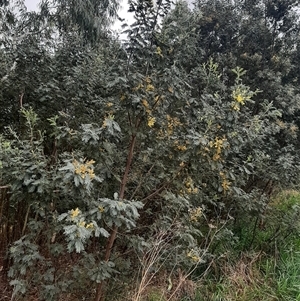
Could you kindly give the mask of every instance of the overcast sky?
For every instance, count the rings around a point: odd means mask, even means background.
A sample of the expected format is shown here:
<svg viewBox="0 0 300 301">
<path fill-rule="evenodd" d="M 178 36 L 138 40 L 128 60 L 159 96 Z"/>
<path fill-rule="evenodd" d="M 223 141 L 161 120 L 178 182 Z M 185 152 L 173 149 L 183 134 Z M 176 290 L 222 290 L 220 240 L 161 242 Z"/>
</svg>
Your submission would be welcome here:
<svg viewBox="0 0 300 301">
<path fill-rule="evenodd" d="M 33 11 L 31 10 L 36 10 L 39 2 L 39 0 L 25 0 L 25 5 L 26 5 L 28 10 Z"/>
<path fill-rule="evenodd" d="M 127 4 L 127 0 L 120 0 L 121 2 L 121 8 L 119 12 L 120 17 L 125 19 L 126 22 L 130 24 L 133 19 L 133 14 L 127 12 L 128 9 Z M 38 9 L 38 3 L 41 1 L 39 0 L 25 0 L 25 4 L 26 6 L 29 11 L 36 10 Z M 113 29 L 117 29 L 121 27 L 120 26 L 121 22 L 117 21 L 113 27 Z M 194 1 L 191 0 L 185 0 L 190 3 Z"/>
</svg>

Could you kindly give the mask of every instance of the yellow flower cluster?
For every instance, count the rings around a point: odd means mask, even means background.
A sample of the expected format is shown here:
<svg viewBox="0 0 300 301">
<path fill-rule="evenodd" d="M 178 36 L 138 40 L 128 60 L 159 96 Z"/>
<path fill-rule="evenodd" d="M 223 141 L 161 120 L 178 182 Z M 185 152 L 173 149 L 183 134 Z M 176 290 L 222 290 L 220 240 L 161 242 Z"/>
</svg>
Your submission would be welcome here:
<svg viewBox="0 0 300 301">
<path fill-rule="evenodd" d="M 224 142 L 228 141 L 227 140 L 224 136 L 223 138 L 216 137 L 214 141 L 210 141 L 209 144 L 209 145 L 211 148 L 215 148 L 215 154 L 213 156 L 213 160 L 216 161 L 220 160 L 221 158 L 222 149 L 224 148 Z"/>
<path fill-rule="evenodd" d="M 112 111 L 110 112 L 109 112 L 103 121 L 102 128 L 105 128 L 107 125 L 107 121 L 112 120 L 114 120 L 115 116 L 114 116 Z"/>
<path fill-rule="evenodd" d="M 78 226 L 81 227 L 85 227 L 87 229 L 92 229 L 94 228 L 94 224 L 92 222 L 87 224 L 86 223 L 84 220 L 81 220 L 78 222 Z M 78 207 L 74 210 L 73 208 L 70 212 L 70 215 L 72 220 L 77 217 L 78 217 L 80 213 L 81 215 L 81 212 Z"/>
<path fill-rule="evenodd" d="M 247 89 L 241 87 L 237 87 L 232 93 L 232 98 L 233 96 L 234 101 L 232 104 L 232 106 L 233 110 L 238 111 L 240 110 L 240 106 L 243 105 L 245 105 L 245 101 L 250 100 L 252 95 L 251 92 L 247 91 Z"/>
<path fill-rule="evenodd" d="M 152 116 L 148 116 L 148 120 L 147 123 L 149 127 L 153 127 L 155 123 L 156 119 L 156 118 Z"/>
<path fill-rule="evenodd" d="M 239 94 L 238 94 L 233 98 L 239 103 L 244 104 L 245 99 L 243 95 Z"/>
<path fill-rule="evenodd" d="M 147 119 L 147 124 L 150 128 L 153 127 L 156 121 L 156 118 L 151 115 L 152 112 L 149 104 L 147 100 L 148 99 L 142 99 L 141 102 L 145 109 L 148 116 Z M 150 77 L 146 77 L 144 80 L 146 84 L 145 92 L 151 92 L 155 90 L 155 87 L 150 83 L 152 82 Z M 142 88 L 144 88 L 144 84 L 140 84 L 132 90 L 136 91 Z M 156 95 L 155 100 L 156 102 L 159 98 L 159 96 L 157 96 Z"/>
<path fill-rule="evenodd" d="M 190 216 L 190 220 L 193 222 L 197 222 L 201 216 L 202 216 L 203 212 L 201 207 L 197 207 L 197 208 L 190 210 L 189 214 Z"/>
<path fill-rule="evenodd" d="M 242 90 L 242 89 L 238 87 L 232 92 L 232 96 L 234 100 L 240 104 L 244 105 L 245 104 L 245 100 L 247 100 L 247 96 L 245 92 L 247 91 Z"/>
<path fill-rule="evenodd" d="M 147 100 L 145 99 L 143 99 L 142 102 L 143 106 L 147 109 L 149 109 L 149 104 Z"/>
<path fill-rule="evenodd" d="M 152 82 L 150 77 L 146 77 L 144 80 L 146 84 L 146 88 L 143 83 L 139 83 L 136 87 L 132 88 L 132 91 L 136 92 L 137 91 L 143 89 L 144 87 L 146 92 L 151 92 L 155 90 L 155 87 L 150 83 Z"/>
<path fill-rule="evenodd" d="M 198 263 L 200 260 L 201 259 L 193 249 L 187 253 L 187 257 L 191 259 L 193 262 Z"/>
<path fill-rule="evenodd" d="M 81 176 L 82 179 L 85 179 L 86 176 L 89 176 L 90 179 L 93 179 L 95 176 L 94 171 L 92 167 L 92 166 L 95 162 L 94 160 L 90 160 L 85 163 L 81 163 L 76 160 L 75 159 L 72 163 L 74 167 L 74 173 Z"/>
<path fill-rule="evenodd" d="M 94 228 L 94 224 L 92 223 L 88 223 L 87 225 L 85 221 L 80 221 L 78 224 L 79 227 L 84 227 L 84 228 L 93 230 Z"/>
<path fill-rule="evenodd" d="M 70 213 L 72 219 L 73 219 L 78 216 L 81 212 L 78 207 L 74 210 L 72 209 Z"/>
<path fill-rule="evenodd" d="M 85 221 L 80 221 L 78 224 L 79 227 L 85 227 L 86 223 Z"/>
<path fill-rule="evenodd" d="M 179 144 L 179 142 L 177 139 L 174 143 L 175 149 L 179 149 L 178 150 L 183 152 L 187 150 L 187 146 L 184 144 Z"/>
<path fill-rule="evenodd" d="M 151 115 L 151 111 L 148 101 L 146 99 L 142 99 L 142 102 L 141 100 L 143 107 L 144 105 L 145 110 L 148 115 Z"/>
<path fill-rule="evenodd" d="M 172 135 L 173 133 L 174 128 L 178 126 L 182 125 L 177 117 L 172 118 L 170 115 L 167 115 L 167 131 L 168 135 Z"/>
<path fill-rule="evenodd" d="M 177 145 L 177 149 L 181 151 L 186 151 L 187 149 L 188 148 L 184 145 Z"/>
<path fill-rule="evenodd" d="M 160 56 L 163 57 L 162 51 L 160 47 L 158 47 L 157 46 L 156 51 L 155 53 Z"/>
<path fill-rule="evenodd" d="M 220 174 L 220 176 L 222 180 L 222 185 L 221 183 L 224 192 L 229 190 L 231 184 L 227 179 L 225 173 L 221 171 Z"/>
<path fill-rule="evenodd" d="M 101 213 L 105 212 L 104 211 L 104 207 L 100 206 L 99 205 L 98 209 L 100 212 Z"/>
<path fill-rule="evenodd" d="M 94 224 L 92 223 L 90 223 L 86 225 L 86 228 L 89 229 L 93 229 L 94 228 Z"/>
<path fill-rule="evenodd" d="M 189 194 L 197 194 L 198 192 L 198 188 L 196 187 L 195 186 L 193 179 L 190 177 L 189 177 L 185 180 L 184 185 L 185 183 L 185 189 L 184 193 Z"/>
<path fill-rule="evenodd" d="M 133 91 L 137 91 L 143 88 L 144 86 L 144 85 L 140 83 L 140 85 L 139 83 L 136 87 L 132 88 Z"/>
<path fill-rule="evenodd" d="M 155 90 L 154 86 L 152 84 L 148 84 L 146 87 L 146 92 L 151 92 Z"/>
</svg>

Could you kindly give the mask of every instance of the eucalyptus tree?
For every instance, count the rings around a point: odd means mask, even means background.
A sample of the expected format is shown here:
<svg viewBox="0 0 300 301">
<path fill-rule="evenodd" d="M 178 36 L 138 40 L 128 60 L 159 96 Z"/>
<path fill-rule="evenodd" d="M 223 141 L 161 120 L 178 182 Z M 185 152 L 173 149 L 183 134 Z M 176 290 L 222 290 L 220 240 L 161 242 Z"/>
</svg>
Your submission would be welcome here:
<svg viewBox="0 0 300 301">
<path fill-rule="evenodd" d="M 91 52 L 95 58 L 102 51 L 113 41 L 108 29 L 109 22 L 117 16 L 118 1 L 90 1 L 42 1 L 38 12 L 27 12 L 23 1 L 16 1 L 9 5 L 5 5 L 1 9 L 5 22 L 1 23 L 2 62 L 7 65 L 3 74 L 1 83 L 2 97 L 0 106 L 6 113 L 1 122 L 1 131 L 6 126 L 20 126 L 20 117 L 18 111 L 22 106 L 32 106 L 45 120 L 59 111 L 70 111 L 79 107 L 84 107 L 80 97 L 84 93 L 78 89 L 86 84 L 66 87 L 71 81 L 80 81 L 80 78 L 75 79 L 78 74 L 78 66 L 91 59 Z M 70 103 L 69 98 L 73 99 L 77 97 L 76 102 Z M 76 97 L 70 95 L 70 88 Z"/>
<path fill-rule="evenodd" d="M 61 34 L 76 31 L 82 35 L 84 43 L 96 43 L 105 33 L 109 24 L 116 18 L 119 5 L 119 1 L 97 0 L 79 1 L 81 0 L 53 0 L 51 1 L 41 1 L 40 7 L 41 7 L 41 16 L 54 20 L 58 29 Z"/>
</svg>

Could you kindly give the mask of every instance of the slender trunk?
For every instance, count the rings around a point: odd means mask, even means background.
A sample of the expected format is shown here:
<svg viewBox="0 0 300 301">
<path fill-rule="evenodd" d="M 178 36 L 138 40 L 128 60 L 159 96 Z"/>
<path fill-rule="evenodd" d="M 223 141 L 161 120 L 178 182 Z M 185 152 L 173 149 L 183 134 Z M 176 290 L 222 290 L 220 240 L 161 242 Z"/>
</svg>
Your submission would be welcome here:
<svg viewBox="0 0 300 301">
<path fill-rule="evenodd" d="M 125 190 L 128 179 L 128 176 L 132 161 L 133 157 L 133 154 L 136 142 L 136 136 L 135 134 L 131 136 L 131 139 L 130 146 L 127 159 L 125 171 L 122 180 L 119 193 L 119 199 L 124 199 Z M 109 261 L 111 254 L 112 249 L 115 241 L 118 229 L 116 226 L 114 226 L 106 246 L 105 258 L 104 259 L 105 261 Z M 103 300 L 104 296 L 103 291 L 104 281 L 102 281 L 98 284 L 96 294 L 95 301 L 99 301 Z"/>
</svg>

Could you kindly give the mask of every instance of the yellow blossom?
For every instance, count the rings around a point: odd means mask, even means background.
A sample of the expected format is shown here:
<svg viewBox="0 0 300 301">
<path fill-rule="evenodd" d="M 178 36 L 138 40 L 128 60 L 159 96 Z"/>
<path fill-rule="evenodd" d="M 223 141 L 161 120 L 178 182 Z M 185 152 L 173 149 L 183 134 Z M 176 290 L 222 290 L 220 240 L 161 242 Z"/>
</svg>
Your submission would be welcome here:
<svg viewBox="0 0 300 301">
<path fill-rule="evenodd" d="M 221 158 L 220 154 L 217 153 L 213 155 L 213 161 L 217 161 Z"/>
<path fill-rule="evenodd" d="M 180 121 L 177 117 L 172 118 L 170 115 L 167 115 L 167 131 L 170 136 L 173 133 L 173 129 L 178 126 L 182 125 Z"/>
<path fill-rule="evenodd" d="M 224 148 L 224 141 L 225 143 L 227 139 L 225 138 L 220 138 L 216 137 L 215 140 L 216 141 L 211 141 L 210 140 L 209 145 L 212 149 L 213 146 L 216 150 L 215 154 L 213 155 L 213 159 L 214 161 L 218 161 L 221 157 L 222 148 Z"/>
<path fill-rule="evenodd" d="M 80 221 L 78 225 L 80 226 L 78 227 L 85 227 L 86 222 L 84 221 Z"/>
<path fill-rule="evenodd" d="M 146 91 L 148 92 L 153 91 L 155 90 L 154 86 L 150 84 L 149 83 L 146 87 Z"/>
<path fill-rule="evenodd" d="M 203 211 L 202 213 L 202 208 L 200 207 L 198 207 L 190 211 L 190 220 L 194 222 L 197 222 L 202 215 Z"/>
<path fill-rule="evenodd" d="M 86 165 L 89 166 L 94 164 L 95 162 L 93 159 L 88 161 L 87 161 Z"/>
<path fill-rule="evenodd" d="M 113 105 L 113 103 L 110 102 L 105 105 L 108 107 L 114 106 Z"/>
<path fill-rule="evenodd" d="M 193 261 L 197 263 L 200 261 L 200 257 L 198 256 L 194 250 L 191 250 L 191 251 L 187 253 L 187 257 L 191 259 Z"/>
<path fill-rule="evenodd" d="M 81 164 L 80 167 L 80 173 L 84 174 L 87 170 L 87 167 L 83 164 Z"/>
<path fill-rule="evenodd" d="M 147 123 L 149 127 L 153 127 L 155 123 L 156 119 L 155 117 L 149 116 L 148 118 L 148 122 Z"/>
<path fill-rule="evenodd" d="M 123 101 L 127 98 L 126 97 L 123 93 L 120 97 L 120 100 Z"/>
<path fill-rule="evenodd" d="M 222 178 L 222 182 L 221 185 L 224 191 L 225 191 L 229 190 L 230 186 L 231 183 L 228 181 L 224 172 L 220 171 L 220 177 Z"/>
<path fill-rule="evenodd" d="M 94 179 L 95 177 L 94 171 L 91 169 L 90 168 L 88 172 L 90 179 Z"/>
<path fill-rule="evenodd" d="M 191 186 L 193 183 L 192 179 L 190 177 L 186 180 L 185 185 L 187 187 L 191 187 Z"/>
<path fill-rule="evenodd" d="M 232 91 L 232 96 L 235 101 L 239 104 L 244 105 L 246 101 L 251 99 L 251 96 L 254 94 L 250 91 L 249 91 L 244 87 L 237 86 L 233 92 Z"/>
<path fill-rule="evenodd" d="M 142 103 L 145 108 L 148 108 L 149 106 L 148 102 L 145 98 L 144 100 L 143 98 Z"/>
<path fill-rule="evenodd" d="M 94 224 L 92 223 L 90 223 L 86 225 L 86 228 L 89 229 L 93 229 L 94 228 Z"/>
<path fill-rule="evenodd" d="M 215 148 L 217 148 L 218 149 L 223 147 L 223 139 L 217 137 L 215 140 L 214 144 L 213 144 Z"/>
<path fill-rule="evenodd" d="M 87 175 L 91 178 L 89 179 L 94 179 L 95 177 L 94 171 L 92 167 L 91 167 L 95 162 L 94 160 L 90 160 L 85 163 L 80 163 L 76 160 L 73 161 L 74 169 L 74 173 L 78 175 L 84 180 Z"/>
<path fill-rule="evenodd" d="M 181 151 L 186 151 L 187 149 L 188 148 L 184 145 L 179 145 L 178 144 L 177 149 Z"/>
<path fill-rule="evenodd" d="M 235 100 L 239 103 L 244 104 L 245 98 L 240 94 L 239 94 L 235 96 Z"/>
<path fill-rule="evenodd" d="M 80 211 L 78 207 L 74 210 L 72 209 L 70 214 L 72 219 L 76 217 L 80 214 Z"/>
<path fill-rule="evenodd" d="M 161 48 L 159 47 L 158 46 L 155 53 L 162 57 L 163 57 Z"/>
<path fill-rule="evenodd" d="M 136 86 L 137 87 L 132 88 L 133 91 L 137 91 L 142 88 L 144 87 L 143 84 L 142 85 L 141 83 Z"/>
<path fill-rule="evenodd" d="M 199 188 L 195 187 L 193 179 L 191 177 L 187 177 L 184 183 L 186 188 L 185 189 L 185 193 L 188 194 L 196 194 L 198 193 L 198 189 Z"/>
<path fill-rule="evenodd" d="M 222 187 L 224 191 L 225 191 L 229 190 L 230 184 L 230 183 L 227 179 L 223 179 L 222 183 Z"/>
<path fill-rule="evenodd" d="M 104 207 L 100 206 L 98 206 L 98 211 L 99 209 L 100 213 L 104 212 Z"/>
</svg>

